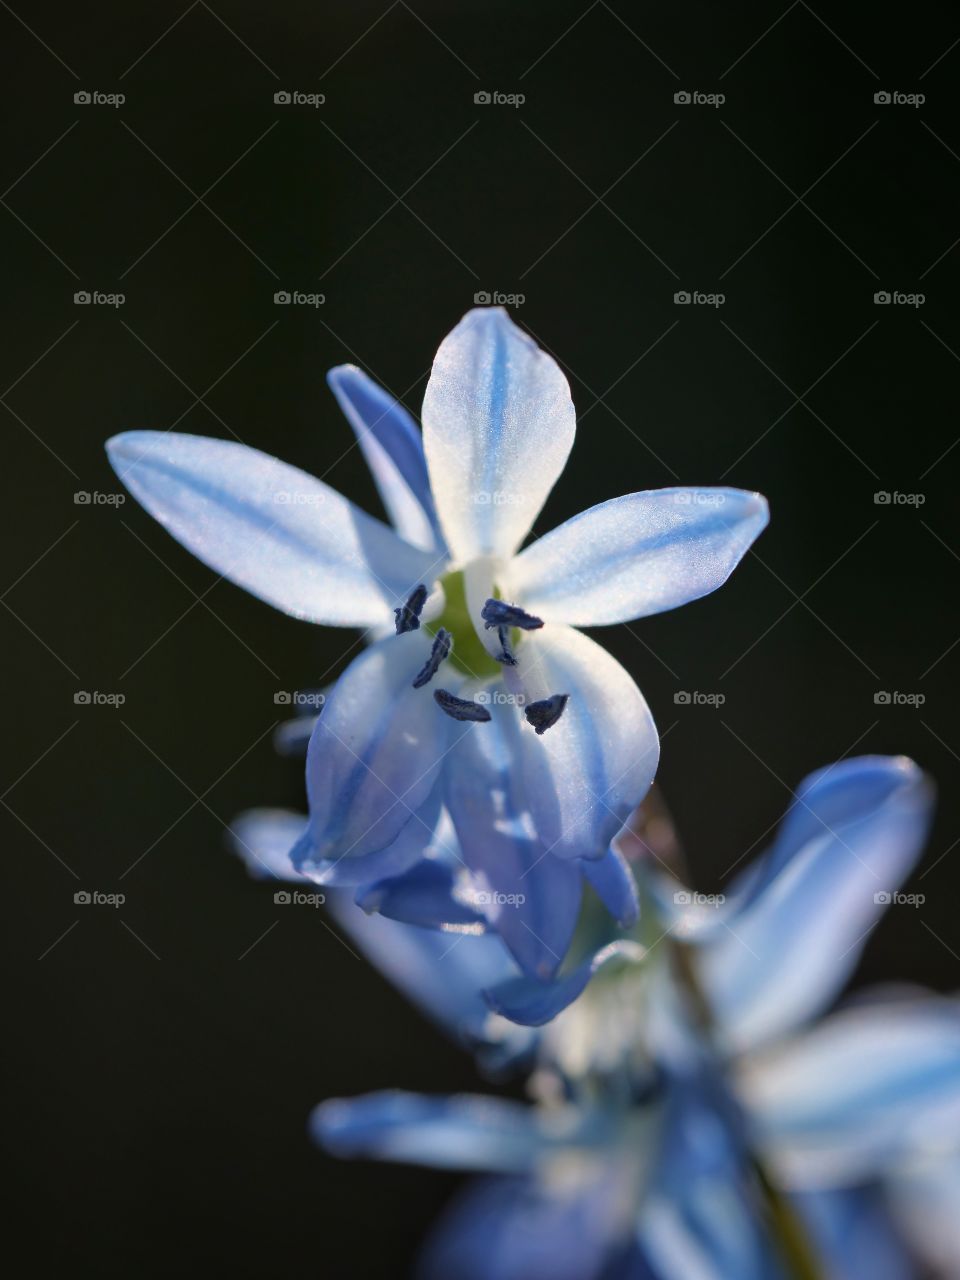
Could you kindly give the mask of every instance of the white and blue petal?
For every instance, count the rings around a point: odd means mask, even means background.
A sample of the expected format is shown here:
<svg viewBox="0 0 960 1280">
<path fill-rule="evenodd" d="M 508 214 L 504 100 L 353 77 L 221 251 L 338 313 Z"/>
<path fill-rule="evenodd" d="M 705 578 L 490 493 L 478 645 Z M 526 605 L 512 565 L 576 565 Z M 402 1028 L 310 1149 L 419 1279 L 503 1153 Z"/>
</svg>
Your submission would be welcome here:
<svg viewBox="0 0 960 1280">
<path fill-rule="evenodd" d="M 546 849 L 559 858 L 604 858 L 614 837 L 649 790 L 659 761 L 659 740 L 651 713 L 638 687 L 620 663 L 595 642 L 573 628 L 553 626 L 534 633 L 518 647 L 518 667 L 505 670 L 505 679 L 530 702 L 559 694 L 570 697 L 559 721 L 541 735 L 524 722 L 520 736 L 523 784 L 538 835 Z"/>
<path fill-rule="evenodd" d="M 415 816 L 432 791 L 448 746 L 449 720 L 437 708 L 428 688 L 414 689 L 411 683 L 430 650 L 429 637 L 418 630 L 377 642 L 355 659 L 338 681 L 315 728 L 307 753 L 306 776 L 310 813 L 309 832 L 294 862 L 310 875 L 328 862 L 361 857 L 389 847 L 409 821 L 419 824 L 428 840 L 433 830 Z"/>
<path fill-rule="evenodd" d="M 795 802 L 767 864 L 750 869 L 731 895 L 732 913 L 722 917 L 727 928 L 712 931 L 699 953 L 702 978 L 727 1046 L 742 1049 L 791 1030 L 826 1007 L 839 993 L 856 964 L 869 933 L 922 852 L 931 817 L 932 793 L 928 780 L 914 763 L 902 757 L 863 757 L 840 762 L 809 777 L 798 790 Z"/>
<path fill-rule="evenodd" d="M 606 944 L 597 950 L 573 969 L 550 981 L 540 981 L 527 976 L 511 977 L 484 992 L 489 1008 L 517 1025 L 536 1027 L 545 1025 L 556 1017 L 582 994 L 596 973 L 617 960 L 636 965 L 644 959 L 645 951 L 638 943 L 623 939 Z"/>
<path fill-rule="evenodd" d="M 499 938 L 492 934 L 445 933 L 402 924 L 381 915 L 367 915 L 344 893 L 335 890 L 327 894 L 328 904 L 338 925 L 375 968 L 459 1044 L 477 1053 L 484 1065 L 499 1070 L 531 1049 L 534 1034 L 491 1014 L 481 992 L 504 979 L 516 970 Z"/>
<path fill-rule="evenodd" d="M 424 443 L 432 490 L 440 520 L 453 558 L 462 563 L 482 557 L 509 557 L 522 542 L 566 463 L 575 436 L 575 414 L 567 381 L 555 361 L 543 351 L 498 308 L 480 308 L 470 311 L 440 345 L 426 390 L 422 414 Z"/>
<path fill-rule="evenodd" d="M 932 997 L 925 1000 L 877 1000 L 853 1006 L 825 1019 L 810 1031 L 743 1060 L 738 1067 L 739 1092 L 774 1165 L 788 1186 L 817 1188 L 847 1185 L 879 1176 L 909 1155 L 944 1149 L 960 1150 L 960 1003 L 953 999 Z"/>
<path fill-rule="evenodd" d="M 528 546 L 510 566 L 509 591 L 530 612 L 545 620 L 589 627 L 618 623 L 668 610 L 706 595 L 722 585 L 769 520 L 766 501 L 758 494 L 735 489 L 688 489 L 676 488 L 634 493 L 608 501 L 581 513 Z"/>
<path fill-rule="evenodd" d="M 362 886 L 355 896 L 356 904 L 367 912 L 376 912 L 402 923 L 454 933 L 461 931 L 473 934 L 484 933 L 487 924 L 486 919 L 476 902 L 476 892 L 468 872 L 448 859 L 423 857 L 402 874 Z"/>
<path fill-rule="evenodd" d="M 596 1144 L 600 1134 L 593 1128 L 588 1114 L 572 1106 L 549 1115 L 518 1102 L 477 1095 L 431 1097 L 399 1091 L 387 1091 L 353 1099 L 331 1099 L 317 1106 L 311 1118 L 311 1132 L 318 1143 L 336 1155 L 347 1157 L 366 1157 L 445 1168 L 506 1172 L 528 1171 L 544 1153 L 578 1143 Z"/>
<path fill-rule="evenodd" d="M 391 843 L 383 849 L 358 856 L 312 860 L 312 842 L 309 835 L 309 821 L 306 815 L 279 809 L 256 809 L 243 812 L 233 820 L 229 833 L 233 850 L 240 856 L 254 879 L 276 878 L 335 887 L 362 887 L 384 882 L 386 877 L 398 877 L 430 856 L 439 814 L 439 795 L 436 788 Z M 309 875 L 298 868 L 308 866 Z"/>
<path fill-rule="evenodd" d="M 244 811 L 234 818 L 228 832 L 232 849 L 244 862 L 252 878 L 264 880 L 277 879 L 286 881 L 303 882 L 308 879 L 292 865 L 291 853 L 307 829 L 307 816 L 293 811 L 276 808 L 263 808 Z"/>
<path fill-rule="evenodd" d="M 327 381 L 356 436 L 396 532 L 412 545 L 430 551 L 444 551 L 430 487 L 421 434 L 414 420 L 403 406 L 356 366 L 346 364 L 330 369 Z"/>
<path fill-rule="evenodd" d="M 523 791 L 520 758 L 522 735 L 517 708 L 493 698 L 488 708 L 492 720 L 461 736 L 449 757 L 444 772 L 444 797 L 458 836 L 464 860 L 473 874 L 474 904 L 487 919 L 489 927 L 497 931 L 526 974 L 549 979 L 560 966 L 572 939 L 581 903 L 582 887 L 579 865 L 559 859 L 546 850 L 533 825 Z"/>
<path fill-rule="evenodd" d="M 173 536 L 214 571 L 286 613 L 305 620 L 330 625 L 379 627 L 420 581 L 430 587 L 442 569 L 435 553 L 412 546 L 381 522 L 366 515 L 327 485 L 298 469 L 240 443 L 169 432 L 133 431 L 112 438 L 106 446 L 110 461 L 132 494 Z"/>
</svg>

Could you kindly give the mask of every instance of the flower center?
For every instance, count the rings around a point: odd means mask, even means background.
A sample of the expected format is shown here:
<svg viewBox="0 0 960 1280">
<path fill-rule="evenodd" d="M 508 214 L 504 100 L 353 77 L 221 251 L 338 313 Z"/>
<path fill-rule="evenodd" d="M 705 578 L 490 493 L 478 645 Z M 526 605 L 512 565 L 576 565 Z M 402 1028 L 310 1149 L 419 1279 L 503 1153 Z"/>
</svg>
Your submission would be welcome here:
<svg viewBox="0 0 960 1280">
<path fill-rule="evenodd" d="M 453 571 L 440 579 L 445 595 L 445 609 L 441 616 L 428 624 L 424 624 L 426 630 L 435 636 L 442 629 L 449 633 L 454 643 L 449 661 L 468 675 L 481 679 L 500 675 L 502 668 L 487 651 L 479 638 L 468 610 L 463 571 Z"/>
</svg>

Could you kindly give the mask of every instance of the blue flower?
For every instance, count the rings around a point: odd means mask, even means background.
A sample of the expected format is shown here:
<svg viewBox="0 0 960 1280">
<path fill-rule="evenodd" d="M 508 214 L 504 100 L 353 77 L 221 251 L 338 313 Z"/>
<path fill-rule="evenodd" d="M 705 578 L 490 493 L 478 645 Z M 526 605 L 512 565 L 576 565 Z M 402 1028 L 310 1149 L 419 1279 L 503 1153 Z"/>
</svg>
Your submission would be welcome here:
<svg viewBox="0 0 960 1280">
<path fill-rule="evenodd" d="M 335 1153 L 475 1169 L 488 1177 L 466 1190 L 427 1249 L 425 1276 L 459 1273 L 471 1280 L 608 1280 L 666 1280 L 695 1275 L 715 1280 L 771 1280 L 789 1273 L 761 1222 L 762 1189 L 750 1152 L 759 1151 L 781 1197 L 806 1221 L 831 1278 L 863 1274 L 906 1280 L 911 1266 L 874 1191 L 878 1180 L 897 1193 L 903 1219 L 916 1225 L 924 1208 L 941 1254 L 950 1246 L 948 1207 L 955 1207 L 960 1150 L 960 1019 L 955 1001 L 863 1003 L 805 1028 L 837 995 L 878 917 L 919 856 L 931 818 L 932 792 L 920 769 L 903 758 L 865 757 L 823 769 L 802 784 L 770 852 L 744 873 L 721 909 L 697 912 L 691 893 L 661 884 L 657 890 L 672 933 L 688 939 L 648 950 L 647 963 L 597 977 L 584 996 L 536 1034 L 535 1106 L 471 1098 L 429 1099 L 397 1093 L 321 1104 L 312 1121 L 317 1141 Z M 703 1007 L 676 980 L 675 947 L 691 968 Z M 852 1255 L 850 1242 L 867 1232 L 873 1242 Z M 938 1194 L 931 1205 L 919 1190 L 933 1181 Z M 704 1040 L 704 1007 L 712 1015 L 709 1039 Z"/>
<path fill-rule="evenodd" d="M 394 528 L 364 514 L 321 481 L 240 443 L 150 431 L 129 432 L 108 442 L 109 459 L 131 492 L 174 536 L 218 573 L 291 615 L 322 624 L 365 628 L 372 642 L 339 679 L 313 732 L 306 760 L 310 825 L 295 854 L 296 865 L 317 880 L 365 884 L 409 870 L 425 855 L 447 806 L 470 868 L 485 858 L 464 815 L 475 810 L 471 770 L 511 797 L 499 813 L 497 865 L 481 868 L 493 880 L 540 868 L 528 885 L 537 922 L 551 922 L 551 938 L 529 920 L 536 945 L 521 947 L 519 925 L 509 945 L 528 972 L 549 977 L 562 957 L 578 901 L 581 859 L 606 859 L 612 839 L 651 785 L 660 752 L 657 733 L 645 699 L 622 665 L 576 628 L 623 622 L 679 606 L 720 586 L 768 521 L 762 497 L 735 489 L 670 489 L 628 494 L 587 510 L 521 550 L 522 543 L 569 457 L 576 421 L 566 379 L 557 365 L 498 309 L 472 310 L 440 345 L 425 394 L 422 437 L 406 411 L 356 368 L 335 368 L 329 379 L 371 468 Z"/>
</svg>

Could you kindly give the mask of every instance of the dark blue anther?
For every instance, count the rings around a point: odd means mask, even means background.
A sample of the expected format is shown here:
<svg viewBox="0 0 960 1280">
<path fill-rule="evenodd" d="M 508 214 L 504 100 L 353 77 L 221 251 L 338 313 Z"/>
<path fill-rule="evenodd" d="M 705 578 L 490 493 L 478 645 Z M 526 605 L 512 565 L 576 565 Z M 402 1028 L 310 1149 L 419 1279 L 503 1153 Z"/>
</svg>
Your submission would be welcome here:
<svg viewBox="0 0 960 1280">
<path fill-rule="evenodd" d="M 535 730 L 538 735 L 542 735 L 545 731 L 555 725 L 562 715 L 569 699 L 569 694 L 557 694 L 542 700 L 531 703 L 525 706 L 524 713 L 527 720 Z"/>
<path fill-rule="evenodd" d="M 396 635 L 419 629 L 420 625 L 420 617 L 429 592 L 424 584 L 419 584 L 412 592 L 404 605 L 394 609 L 396 621 Z"/>
<path fill-rule="evenodd" d="M 501 650 L 495 657 L 496 661 L 509 666 L 517 666 L 517 660 L 509 646 L 509 627 L 502 625 L 498 627 L 498 634 Z"/>
<path fill-rule="evenodd" d="M 486 722 L 491 720 L 491 714 L 487 708 L 468 699 L 461 699 L 443 689 L 436 689 L 433 694 L 434 698 L 441 710 L 454 719 L 460 721 Z"/>
<path fill-rule="evenodd" d="M 421 688 L 427 684 L 437 672 L 441 663 L 449 656 L 453 643 L 453 638 L 447 630 L 440 628 L 435 637 L 429 657 L 413 682 L 413 687 L 417 689 Z"/>
<path fill-rule="evenodd" d="M 531 630 L 542 628 L 544 624 L 542 620 L 527 613 L 518 606 L 509 604 L 501 600 L 491 598 L 486 601 L 481 611 L 481 617 L 485 623 L 486 629 L 503 626 Z"/>
</svg>

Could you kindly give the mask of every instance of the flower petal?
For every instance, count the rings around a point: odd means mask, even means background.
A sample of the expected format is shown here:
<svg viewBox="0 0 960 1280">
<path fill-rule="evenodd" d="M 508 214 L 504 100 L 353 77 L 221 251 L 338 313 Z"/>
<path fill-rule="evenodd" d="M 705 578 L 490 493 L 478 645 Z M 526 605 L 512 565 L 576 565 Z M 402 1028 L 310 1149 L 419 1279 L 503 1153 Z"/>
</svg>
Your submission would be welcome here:
<svg viewBox="0 0 960 1280">
<path fill-rule="evenodd" d="M 480 308 L 470 311 L 440 345 L 426 390 L 422 414 L 425 449 L 433 494 L 450 553 L 461 563 L 483 556 L 509 556 L 523 540 L 567 461 L 575 433 L 575 413 L 566 379 L 555 362 L 498 308 Z"/>
<path fill-rule="evenodd" d="M 562 861 L 546 851 L 533 826 L 522 790 L 519 763 L 521 736 L 518 709 L 494 698 L 488 704 L 491 721 L 462 736 L 449 756 L 444 773 L 444 796 L 458 835 L 464 860 L 473 873 L 474 904 L 499 934 L 525 973 L 543 978 L 551 977 L 560 965 L 572 940 L 581 901 L 580 867 Z"/>
<path fill-rule="evenodd" d="M 310 1124 L 315 1141 L 339 1157 L 366 1157 L 445 1168 L 508 1172 L 528 1170 L 546 1148 L 566 1145 L 583 1125 L 581 1114 L 573 1108 L 548 1120 L 533 1108 L 517 1102 L 476 1095 L 431 1097 L 398 1091 L 386 1091 L 352 1099 L 330 1099 L 314 1109 Z"/>
<path fill-rule="evenodd" d="M 392 919 L 423 928 L 441 929 L 447 932 L 483 933 L 486 927 L 485 917 L 472 901 L 468 875 L 463 867 L 461 875 L 453 861 L 434 858 L 423 858 L 403 874 L 363 886 L 355 898 L 357 905 L 366 912 L 378 912 Z"/>
<path fill-rule="evenodd" d="M 483 992 L 490 1008 L 512 1022 L 525 1026 L 541 1026 L 549 1022 L 579 997 L 597 972 L 611 962 L 621 960 L 631 963 L 640 963 L 645 953 L 642 947 L 630 940 L 622 940 L 606 944 L 571 972 L 549 982 L 544 982 L 528 977 L 511 978 Z"/>
<path fill-rule="evenodd" d="M 638 886 L 626 858 L 612 846 L 603 857 L 597 860 L 583 859 L 580 864 L 581 870 L 609 912 L 622 928 L 629 928 L 639 920 L 640 908 Z"/>
<path fill-rule="evenodd" d="M 303 882 L 307 879 L 294 866 L 291 860 L 291 852 L 308 827 L 306 815 L 287 810 L 262 808 L 244 811 L 234 818 L 228 833 L 233 851 L 243 860 L 253 879 L 277 879 L 287 881 Z"/>
<path fill-rule="evenodd" d="M 408 822 L 419 823 L 429 837 L 433 830 L 415 815 L 434 787 L 447 746 L 449 721 L 436 707 L 428 689 L 414 689 L 411 683 L 430 649 L 429 638 L 419 630 L 379 641 L 354 660 L 338 681 L 315 728 L 307 753 L 306 776 L 310 811 L 309 848 L 303 847 L 296 862 L 307 874 L 319 873 L 326 861 L 362 857 L 390 846 Z"/>
<path fill-rule="evenodd" d="M 848 1280 L 852 1277 L 865 1276 L 873 1280 L 919 1280 L 916 1265 L 907 1254 L 903 1239 L 898 1235 L 882 1191 L 879 1187 L 855 1188 L 800 1193 L 791 1197 L 791 1202 L 810 1232 L 821 1258 L 826 1264 L 825 1276 L 832 1280 Z"/>
<path fill-rule="evenodd" d="M 404 925 L 380 915 L 367 915 L 344 893 L 334 891 L 328 894 L 328 903 L 338 925 L 379 971 L 458 1043 L 479 1053 L 482 1061 L 501 1068 L 530 1048 L 533 1034 L 491 1014 L 481 993 L 485 987 L 498 983 L 516 970 L 499 938 L 492 934 L 476 936 L 460 934 L 452 938 L 441 932 Z"/>
<path fill-rule="evenodd" d="M 235 442 L 174 433 L 135 430 L 113 438 L 106 444 L 111 463 L 134 497 L 177 539 L 217 573 L 288 614 L 310 621 L 332 625 L 369 627 L 381 624 L 419 582 L 433 583 L 442 568 L 434 554 L 408 545 L 383 523 L 368 516 L 322 482 L 270 456 Z"/>
<path fill-rule="evenodd" d="M 700 951 L 702 979 L 729 1046 L 743 1048 L 790 1030 L 825 1007 L 842 988 L 856 964 L 872 926 L 915 863 L 923 847 L 931 817 L 932 795 L 927 779 L 914 763 L 902 757 L 863 757 L 840 762 L 805 779 L 770 857 L 770 869 L 754 868 L 731 897 L 741 905 L 720 935 L 715 933 Z"/>
<path fill-rule="evenodd" d="M 569 701 L 559 721 L 540 736 L 526 723 L 521 732 L 523 778 L 537 832 L 546 849 L 561 858 L 603 858 L 616 834 L 650 788 L 659 760 L 659 740 L 652 717 L 640 690 L 619 662 L 592 640 L 571 628 L 554 626 L 526 638 L 518 648 L 518 666 L 509 670 L 507 678 L 518 682 L 529 702 L 554 694 L 569 694 Z"/>
<path fill-rule="evenodd" d="M 417 1274 L 423 1280 L 596 1280 L 659 1280 L 631 1258 L 622 1268 L 609 1265 L 621 1256 L 631 1235 L 630 1206 L 621 1169 L 614 1164 L 603 1169 L 567 1170 L 567 1176 L 554 1179 L 517 1176 L 473 1178 L 445 1209 L 427 1241 Z"/>
<path fill-rule="evenodd" d="M 526 610 L 545 620 L 583 626 L 608 625 L 662 612 L 706 595 L 722 585 L 768 521 L 767 503 L 760 495 L 736 489 L 700 489 L 678 488 L 632 493 L 588 509 L 537 540 L 517 557 L 510 569 L 510 591 Z"/>
<path fill-rule="evenodd" d="M 954 999 L 929 997 L 921 1002 L 885 999 L 855 1005 L 822 1021 L 810 1031 L 740 1064 L 739 1091 L 781 1176 L 795 1187 L 830 1187 L 878 1176 L 904 1155 L 949 1146 L 955 1150 L 960 1139 L 960 1004 Z"/>
<path fill-rule="evenodd" d="M 355 434 L 395 530 L 411 545 L 430 551 L 440 551 L 444 548 L 430 488 L 421 434 L 413 419 L 404 407 L 356 366 L 346 364 L 330 369 L 327 381 Z"/>
</svg>

